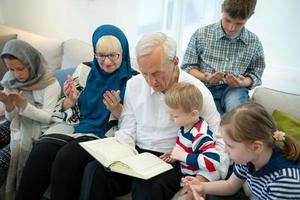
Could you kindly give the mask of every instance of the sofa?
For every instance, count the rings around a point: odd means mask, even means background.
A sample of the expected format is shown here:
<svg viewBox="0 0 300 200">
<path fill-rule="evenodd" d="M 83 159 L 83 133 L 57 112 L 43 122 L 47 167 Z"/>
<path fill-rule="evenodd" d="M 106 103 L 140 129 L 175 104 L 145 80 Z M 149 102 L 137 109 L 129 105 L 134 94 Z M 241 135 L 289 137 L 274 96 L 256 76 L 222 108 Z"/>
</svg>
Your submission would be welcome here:
<svg viewBox="0 0 300 200">
<path fill-rule="evenodd" d="M 272 115 L 275 109 L 288 113 L 292 115 L 298 119 L 300 119 L 300 94 L 294 94 L 263 87 L 259 87 L 254 90 L 252 97 L 251 96 L 252 101 L 256 102 L 264 106 L 264 107 L 268 112 L 268 113 Z"/>
<path fill-rule="evenodd" d="M 63 69 L 76 66 L 82 62 L 87 61 L 91 61 L 93 57 L 93 50 L 91 44 L 85 42 L 77 39 L 70 39 L 62 41 L 63 40 L 54 39 L 45 37 L 35 34 L 18 29 L 3 25 L 0 25 L 0 38 L 12 36 L 10 38 L 15 35 L 17 39 L 23 40 L 31 44 L 43 54 L 48 63 L 51 70 L 54 71 L 58 69 Z"/>
<path fill-rule="evenodd" d="M 10 27 L 4 25 L 0 25 L 0 51 L 1 49 L 1 41 L 16 38 L 24 40 L 36 47 L 45 57 L 51 70 L 56 72 L 56 76 L 62 84 L 67 74 L 72 72 L 73 68 L 83 62 L 91 61 L 93 57 L 93 50 L 91 44 L 85 42 L 77 39 L 59 40 L 45 37 L 18 29 Z M 286 112 L 294 116 L 295 118 L 300 119 L 300 94 L 293 94 L 262 87 L 257 87 L 251 96 L 252 101 L 262 104 L 271 115 L 275 109 Z M 133 68 L 137 69 L 137 64 L 134 58 L 132 61 Z M 130 195 L 127 195 L 119 199 L 130 199 Z"/>
</svg>

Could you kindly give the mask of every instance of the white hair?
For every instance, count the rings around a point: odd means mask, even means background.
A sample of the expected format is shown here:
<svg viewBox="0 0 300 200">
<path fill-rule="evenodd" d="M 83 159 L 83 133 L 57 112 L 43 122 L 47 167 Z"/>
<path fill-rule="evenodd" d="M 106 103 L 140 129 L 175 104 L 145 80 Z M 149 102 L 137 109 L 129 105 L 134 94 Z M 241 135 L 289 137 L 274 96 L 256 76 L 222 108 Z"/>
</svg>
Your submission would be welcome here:
<svg viewBox="0 0 300 200">
<path fill-rule="evenodd" d="M 155 48 L 159 46 L 163 47 L 164 50 L 168 60 L 171 61 L 173 60 L 176 55 L 176 43 L 174 39 L 161 32 L 157 32 L 157 33 L 146 35 L 145 35 L 141 38 L 137 44 L 136 49 L 136 56 L 137 58 L 151 54 L 151 53 Z"/>
</svg>

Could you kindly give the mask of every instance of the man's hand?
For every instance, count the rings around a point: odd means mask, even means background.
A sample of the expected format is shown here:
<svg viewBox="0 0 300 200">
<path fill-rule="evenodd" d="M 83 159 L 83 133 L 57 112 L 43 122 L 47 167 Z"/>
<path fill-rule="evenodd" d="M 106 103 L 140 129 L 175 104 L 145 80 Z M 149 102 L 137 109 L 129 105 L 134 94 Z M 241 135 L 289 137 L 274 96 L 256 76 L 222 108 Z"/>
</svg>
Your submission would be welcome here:
<svg viewBox="0 0 300 200">
<path fill-rule="evenodd" d="M 216 72 L 212 74 L 213 73 L 205 72 L 204 75 L 204 81 L 210 84 L 217 84 L 223 79 L 224 75 L 224 73 L 222 72 Z"/>
<path fill-rule="evenodd" d="M 188 153 L 186 153 L 183 149 L 178 146 L 175 146 L 172 151 L 171 156 L 172 159 L 178 160 L 184 162 L 186 162 L 186 160 Z"/>
</svg>

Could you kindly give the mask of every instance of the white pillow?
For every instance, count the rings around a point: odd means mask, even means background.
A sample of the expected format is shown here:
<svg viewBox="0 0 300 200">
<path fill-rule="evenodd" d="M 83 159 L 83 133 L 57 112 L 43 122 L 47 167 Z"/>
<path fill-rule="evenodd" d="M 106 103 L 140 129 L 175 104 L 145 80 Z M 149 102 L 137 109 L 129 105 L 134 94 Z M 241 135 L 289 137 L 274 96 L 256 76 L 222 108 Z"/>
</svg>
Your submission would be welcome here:
<svg viewBox="0 0 300 200">
<path fill-rule="evenodd" d="M 64 68 L 74 67 L 78 65 L 83 62 L 85 62 L 92 61 L 93 57 L 93 50 L 92 45 L 89 44 L 83 41 L 76 39 L 70 39 L 63 42 L 63 51 L 62 64 L 61 68 L 63 69 Z"/>
<path fill-rule="evenodd" d="M 19 29 L 10 27 L 8 26 L 0 25 L 0 33 L 3 34 L 9 34 L 14 33 L 12 34 L 17 34 L 17 38 L 23 40 L 27 42 L 33 46 L 42 53 L 48 63 L 51 70 L 54 70 L 60 68 L 62 59 L 62 41 L 45 37 Z"/>
<path fill-rule="evenodd" d="M 79 77 L 79 82 L 81 86 L 85 87 L 88 74 L 89 74 L 91 68 L 88 66 L 84 64 L 80 63 L 76 68 L 76 69 L 73 74 L 72 77 L 74 78 Z"/>
</svg>

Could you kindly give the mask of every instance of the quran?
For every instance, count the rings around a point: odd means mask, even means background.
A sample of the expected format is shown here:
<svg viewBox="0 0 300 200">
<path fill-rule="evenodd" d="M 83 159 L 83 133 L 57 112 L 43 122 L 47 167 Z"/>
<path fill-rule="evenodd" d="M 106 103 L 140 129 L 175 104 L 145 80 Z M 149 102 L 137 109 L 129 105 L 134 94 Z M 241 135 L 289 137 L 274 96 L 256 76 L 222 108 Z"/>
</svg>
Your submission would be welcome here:
<svg viewBox="0 0 300 200">
<path fill-rule="evenodd" d="M 108 138 L 100 139 L 84 142 L 79 143 L 83 148 L 105 167 L 109 170 L 115 172 L 139 178 L 144 179 L 149 179 L 157 175 L 172 169 L 172 165 L 165 162 L 158 157 L 153 154 L 146 152 L 140 154 L 132 147 L 127 144 L 122 143 L 118 142 L 115 138 L 111 137 Z"/>
</svg>

